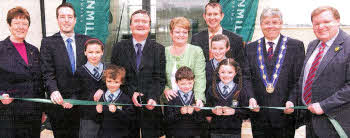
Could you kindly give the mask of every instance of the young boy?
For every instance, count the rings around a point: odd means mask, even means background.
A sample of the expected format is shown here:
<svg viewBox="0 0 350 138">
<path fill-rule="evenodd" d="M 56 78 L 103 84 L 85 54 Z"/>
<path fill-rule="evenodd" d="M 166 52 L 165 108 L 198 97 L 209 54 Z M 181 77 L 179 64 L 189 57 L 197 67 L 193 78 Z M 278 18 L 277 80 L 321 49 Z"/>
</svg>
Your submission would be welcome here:
<svg viewBox="0 0 350 138">
<path fill-rule="evenodd" d="M 128 129 L 129 130 L 131 126 L 131 120 L 134 120 L 135 114 L 133 106 L 117 106 L 113 104 L 104 107 L 101 105 L 96 105 L 96 109 L 98 113 L 102 113 L 103 115 L 101 126 L 99 133 L 99 137 L 107 138 L 114 137 L 112 138 L 119 137 L 128 137 L 129 133 Z M 105 82 L 107 87 L 107 91 L 105 92 L 100 100 L 103 102 L 119 103 L 126 104 L 132 104 L 131 98 L 121 91 L 120 87 L 123 83 L 125 76 L 126 72 L 124 68 L 114 65 L 109 65 L 103 74 L 103 79 Z"/>
<path fill-rule="evenodd" d="M 175 75 L 176 82 L 179 88 L 178 92 L 178 96 L 174 99 L 168 102 L 168 105 L 184 105 L 180 108 L 176 107 L 165 107 L 165 119 L 168 127 L 167 128 L 166 137 L 168 138 L 188 136 L 200 136 L 201 132 L 201 124 L 203 119 L 200 112 L 194 111 L 194 107 L 191 105 L 195 104 L 194 95 L 193 91 L 192 91 L 194 83 L 194 74 L 189 67 L 183 66 L 178 69 Z"/>
</svg>

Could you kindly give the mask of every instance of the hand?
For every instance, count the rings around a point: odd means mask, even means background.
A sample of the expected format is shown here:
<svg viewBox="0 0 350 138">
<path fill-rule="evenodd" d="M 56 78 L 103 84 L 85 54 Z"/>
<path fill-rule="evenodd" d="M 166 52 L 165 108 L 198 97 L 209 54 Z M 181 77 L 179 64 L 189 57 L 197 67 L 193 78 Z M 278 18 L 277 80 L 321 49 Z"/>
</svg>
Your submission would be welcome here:
<svg viewBox="0 0 350 138">
<path fill-rule="evenodd" d="M 235 113 L 235 109 L 228 107 L 224 106 L 222 109 L 223 114 L 221 115 L 226 115 L 227 116 L 236 114 Z"/>
<path fill-rule="evenodd" d="M 253 98 L 252 97 L 249 101 L 249 106 L 251 109 L 250 110 L 255 112 L 259 112 L 260 110 L 260 109 L 259 105 L 258 105 L 256 100 Z"/>
<path fill-rule="evenodd" d="M 284 113 L 286 114 L 290 114 L 294 112 L 294 109 L 289 107 L 294 107 L 294 105 L 291 101 L 287 101 L 286 104 L 286 108 L 285 106 Z"/>
<path fill-rule="evenodd" d="M 165 89 L 164 92 L 164 94 L 167 100 L 169 101 L 178 96 L 176 92 L 171 89 Z"/>
<path fill-rule="evenodd" d="M 221 116 L 223 113 L 222 109 L 224 109 L 220 106 L 216 106 L 213 110 L 212 108 L 212 112 L 216 115 Z"/>
<path fill-rule="evenodd" d="M 60 105 L 64 106 L 62 107 L 66 109 L 70 109 L 74 106 L 73 105 L 67 102 L 63 102 L 64 103 Z"/>
<path fill-rule="evenodd" d="M 201 110 L 201 109 L 199 108 L 204 106 L 204 105 L 202 101 L 200 100 L 196 100 L 196 105 L 194 106 L 197 106 L 193 109 L 197 112 Z"/>
<path fill-rule="evenodd" d="M 99 89 L 95 92 L 93 99 L 94 97 L 94 101 L 97 101 L 95 102 L 100 101 L 98 100 L 102 97 L 103 93 L 103 90 Z"/>
<path fill-rule="evenodd" d="M 103 112 L 103 108 L 102 104 L 97 104 L 96 106 L 96 110 L 98 113 L 102 113 Z"/>
<path fill-rule="evenodd" d="M 109 107 L 109 111 L 113 113 L 116 111 L 116 106 L 113 104 L 109 104 L 108 107 Z"/>
<path fill-rule="evenodd" d="M 194 107 L 192 106 L 187 106 L 187 112 L 188 114 L 192 114 L 194 110 Z"/>
<path fill-rule="evenodd" d="M 146 107 L 148 110 L 152 110 L 156 107 L 153 105 L 157 105 L 156 101 L 152 100 L 154 99 L 149 99 L 147 103 Z"/>
<path fill-rule="evenodd" d="M 51 101 L 55 104 L 59 104 L 60 105 L 64 103 L 62 102 L 64 102 L 62 97 L 59 91 L 55 91 L 51 93 L 50 97 Z"/>
<path fill-rule="evenodd" d="M 181 115 L 182 114 L 186 114 L 188 110 L 187 111 L 187 106 L 184 106 L 180 108 Z"/>
<path fill-rule="evenodd" d="M 132 95 L 132 100 L 135 106 L 140 107 L 143 105 L 139 104 L 138 99 L 137 101 L 138 96 L 143 96 L 143 94 L 138 92 L 134 92 L 133 97 Z"/>
<path fill-rule="evenodd" d="M 324 114 L 324 112 L 319 103 L 314 103 L 308 106 L 308 110 L 315 114 L 320 115 Z"/>
<path fill-rule="evenodd" d="M 208 123 L 210 123 L 212 119 L 212 117 L 210 116 L 206 116 L 208 117 L 205 117 Z"/>
<path fill-rule="evenodd" d="M 9 104 L 15 99 L 11 98 L 10 98 L 9 94 L 4 94 L 1 96 L 5 98 L 1 100 L 2 104 L 8 105 Z"/>
</svg>

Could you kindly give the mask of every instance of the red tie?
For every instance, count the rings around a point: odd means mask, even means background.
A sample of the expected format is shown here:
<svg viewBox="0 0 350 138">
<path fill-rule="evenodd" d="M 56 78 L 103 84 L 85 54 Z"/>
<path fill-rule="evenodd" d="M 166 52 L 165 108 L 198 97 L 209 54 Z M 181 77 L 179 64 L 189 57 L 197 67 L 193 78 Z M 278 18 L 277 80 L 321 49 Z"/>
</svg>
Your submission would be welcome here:
<svg viewBox="0 0 350 138">
<path fill-rule="evenodd" d="M 307 105 L 309 105 L 311 102 L 312 89 L 311 91 L 313 80 L 314 82 L 313 78 L 314 78 L 319 65 L 322 58 L 325 46 L 326 46 L 325 43 L 321 43 L 321 46 L 319 47 L 319 51 L 314 60 L 312 63 L 311 68 L 310 67 L 309 72 L 307 78 L 305 82 L 304 88 L 303 99 L 306 104 Z"/>
<path fill-rule="evenodd" d="M 267 52 L 268 56 L 268 60 L 270 60 L 271 62 L 273 55 L 273 47 L 274 43 L 272 42 L 268 42 L 269 46 L 270 46 L 268 50 L 268 54 Z"/>
</svg>

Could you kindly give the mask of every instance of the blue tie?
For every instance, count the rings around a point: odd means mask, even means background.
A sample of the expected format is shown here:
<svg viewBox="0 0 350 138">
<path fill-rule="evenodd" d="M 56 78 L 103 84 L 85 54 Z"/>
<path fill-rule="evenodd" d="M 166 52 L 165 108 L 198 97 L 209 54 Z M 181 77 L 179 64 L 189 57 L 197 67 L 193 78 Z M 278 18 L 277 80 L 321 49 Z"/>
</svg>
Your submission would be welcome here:
<svg viewBox="0 0 350 138">
<path fill-rule="evenodd" d="M 226 84 L 223 88 L 224 90 L 223 91 L 223 95 L 226 96 L 227 96 L 228 92 L 228 88 L 229 88 Z"/>
<path fill-rule="evenodd" d="M 71 42 L 74 41 L 70 38 L 69 38 L 66 40 L 67 44 L 67 50 L 69 58 L 71 64 L 72 72 L 73 74 L 75 71 L 75 59 L 73 50 Z"/>
<path fill-rule="evenodd" d="M 113 100 L 114 94 L 110 94 L 108 97 L 108 102 L 112 102 Z"/>
<path fill-rule="evenodd" d="M 99 76 L 98 67 L 96 67 L 93 69 L 94 73 L 95 74 L 93 74 L 95 78 L 98 78 Z"/>
<path fill-rule="evenodd" d="M 142 44 L 138 43 L 135 45 L 137 46 L 136 61 L 137 70 L 139 70 L 139 66 L 141 62 L 142 52 Z"/>
<path fill-rule="evenodd" d="M 188 93 L 186 93 L 182 96 L 184 96 L 184 102 L 187 106 L 189 104 L 188 101 L 188 95 L 189 97 Z"/>
</svg>

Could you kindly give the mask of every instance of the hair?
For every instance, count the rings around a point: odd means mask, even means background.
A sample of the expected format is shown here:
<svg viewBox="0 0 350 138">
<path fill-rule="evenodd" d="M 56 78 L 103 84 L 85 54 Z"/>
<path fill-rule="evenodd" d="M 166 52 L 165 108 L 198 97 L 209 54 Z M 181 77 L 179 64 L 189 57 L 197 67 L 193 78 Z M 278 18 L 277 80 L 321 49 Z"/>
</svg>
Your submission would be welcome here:
<svg viewBox="0 0 350 138">
<path fill-rule="evenodd" d="M 76 17 L 76 13 L 74 8 L 72 4 L 70 3 L 65 3 L 67 2 L 63 3 L 56 8 L 56 17 L 57 19 L 59 15 L 59 11 L 58 13 L 59 9 L 66 7 L 67 7 L 73 10 L 74 17 Z"/>
<path fill-rule="evenodd" d="M 211 40 L 211 46 L 214 41 L 219 41 L 224 40 L 226 43 L 226 47 L 227 49 L 230 45 L 230 43 L 229 39 L 226 35 L 222 34 L 218 34 L 214 35 L 214 36 Z M 226 52 L 225 56 L 228 57 L 232 57 L 232 56 L 231 52 Z"/>
<path fill-rule="evenodd" d="M 183 79 L 192 80 L 194 80 L 195 77 L 193 72 L 190 68 L 186 66 L 183 66 L 181 67 L 176 71 L 175 76 L 176 81 L 179 81 Z"/>
<path fill-rule="evenodd" d="M 263 9 L 263 10 L 260 16 L 260 23 L 267 17 L 272 17 L 277 16 L 279 17 L 281 21 L 283 21 L 283 17 L 281 11 L 277 8 L 267 8 Z"/>
<path fill-rule="evenodd" d="M 172 19 L 169 25 L 170 31 L 171 33 L 177 25 L 178 28 L 179 27 L 189 30 L 190 30 L 190 22 L 187 18 L 183 17 L 176 17 Z"/>
<path fill-rule="evenodd" d="M 236 92 L 234 96 L 234 99 L 237 100 L 240 92 L 242 89 L 242 72 L 238 62 L 237 62 L 232 58 L 228 58 L 221 61 L 213 74 L 212 89 L 213 94 L 216 98 L 220 98 L 219 97 L 217 94 L 216 85 L 217 85 L 217 81 L 216 81 L 219 74 L 219 69 L 224 65 L 229 65 L 235 68 L 236 75 L 233 79 L 233 80 L 237 85 L 238 83 L 238 90 L 237 88 Z"/>
<path fill-rule="evenodd" d="M 10 9 L 7 14 L 7 22 L 11 27 L 11 23 L 14 18 L 27 19 L 29 23 L 29 26 L 31 22 L 30 19 L 30 15 L 28 11 L 25 8 L 18 6 L 17 7 Z"/>
<path fill-rule="evenodd" d="M 87 40 L 84 45 L 84 51 L 86 51 L 88 45 L 95 44 L 96 44 L 100 46 L 102 51 L 104 50 L 104 45 L 99 39 L 95 38 L 91 38 Z"/>
<path fill-rule="evenodd" d="M 337 9 L 333 7 L 329 6 L 322 6 L 320 7 L 319 7 L 312 11 L 311 16 L 311 21 L 313 21 L 313 17 L 318 15 L 325 11 L 330 11 L 333 15 L 334 18 L 338 20 L 339 18 L 340 20 L 340 15 Z"/>
<path fill-rule="evenodd" d="M 133 12 L 130 18 L 130 22 L 129 25 L 131 25 L 132 21 L 134 15 L 139 14 L 143 14 L 148 16 L 149 18 L 149 23 L 151 26 L 151 17 L 148 11 L 144 10 L 138 10 L 134 12 Z"/>
<path fill-rule="evenodd" d="M 103 71 L 103 75 L 102 77 L 103 81 L 106 81 L 107 78 L 116 79 L 119 77 L 120 77 L 122 82 L 124 82 L 125 77 L 126 73 L 125 67 L 124 69 L 123 67 L 111 64 L 112 65 L 110 65 Z"/>
<path fill-rule="evenodd" d="M 206 3 L 205 10 L 204 14 L 206 14 L 207 10 L 207 7 L 211 7 L 214 8 L 218 7 L 220 9 L 220 13 L 222 13 L 222 5 L 221 7 L 220 3 L 216 2 L 209 2 L 207 5 Z"/>
</svg>

